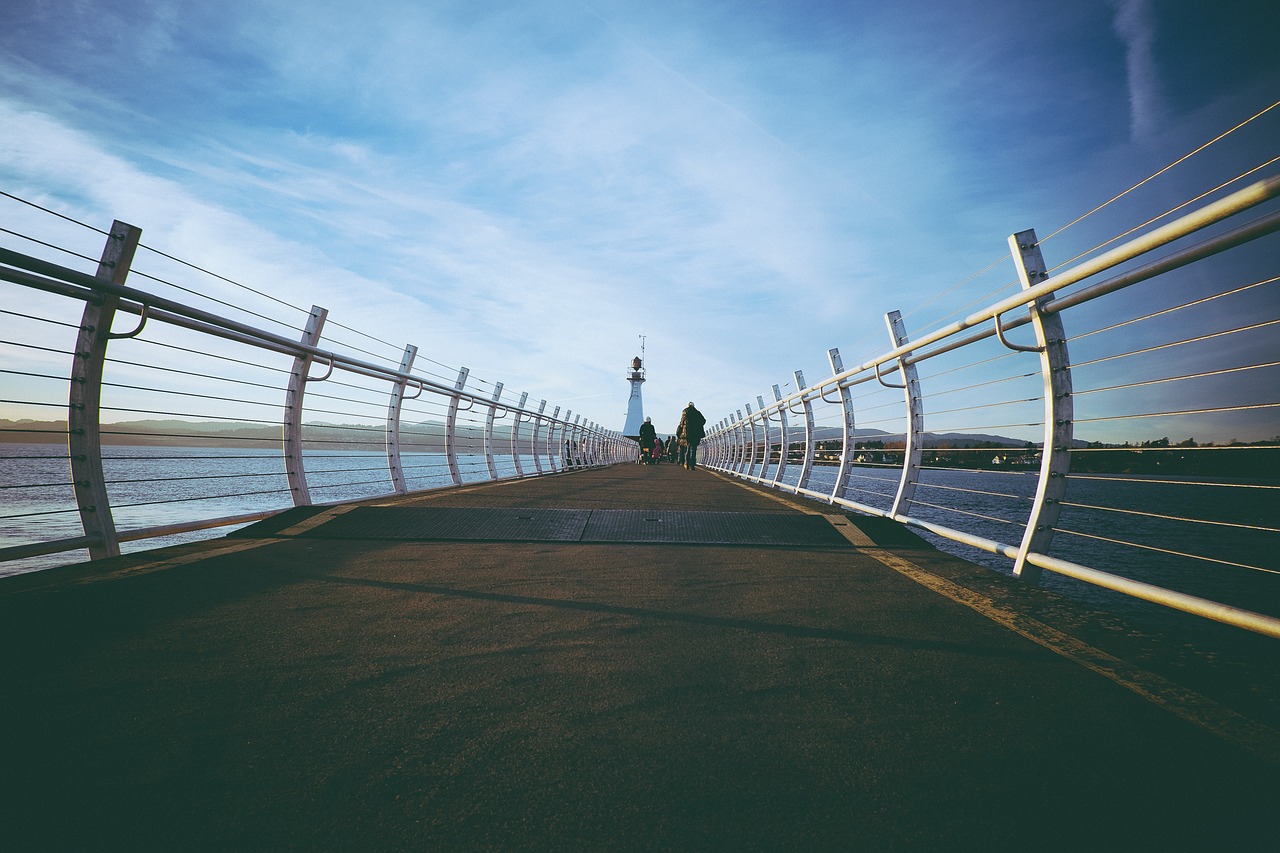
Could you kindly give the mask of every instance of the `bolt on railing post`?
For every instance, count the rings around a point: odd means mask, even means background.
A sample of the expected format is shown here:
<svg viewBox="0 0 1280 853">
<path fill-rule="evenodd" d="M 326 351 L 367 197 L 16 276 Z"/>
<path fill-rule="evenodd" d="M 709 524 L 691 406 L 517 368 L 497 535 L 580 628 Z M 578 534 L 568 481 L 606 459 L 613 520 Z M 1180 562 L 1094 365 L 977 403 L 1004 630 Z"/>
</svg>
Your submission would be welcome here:
<svg viewBox="0 0 1280 853">
<path fill-rule="evenodd" d="M 811 400 L 806 396 L 802 394 L 801 400 L 803 409 L 805 445 L 800 474 L 796 486 L 797 490 L 807 488 L 812 472 L 816 447 L 814 415 Z M 793 374 L 798 392 L 802 392 L 808 387 L 801 370 L 796 370 Z"/>
<path fill-rule="evenodd" d="M 921 466 L 924 429 L 924 417 L 917 368 L 900 357 L 897 361 L 900 375 L 903 380 L 904 401 L 906 410 L 907 429 L 904 434 L 904 460 L 897 491 L 889 516 L 893 517 L 907 513 L 919 480 Z M 906 345 L 909 341 L 900 311 L 891 311 L 884 316 L 894 349 Z"/>
<path fill-rule="evenodd" d="M 496 382 L 493 394 L 486 418 L 484 441 L 486 464 L 490 479 L 494 480 L 498 479 L 498 474 L 494 452 L 494 428 L 497 409 L 502 396 L 503 382 Z"/>
<path fill-rule="evenodd" d="M 307 479 L 303 448 L 302 431 L 303 408 L 306 384 L 313 357 L 309 354 L 300 354 L 295 357 L 291 370 L 286 396 L 283 429 L 283 440 L 287 479 L 295 506 L 311 506 L 311 500 Z M 305 346 L 314 347 L 318 345 L 327 315 L 327 309 L 317 306 L 312 307 L 300 341 Z"/>
<path fill-rule="evenodd" d="M 1054 298 L 1051 293 L 1028 305 L 1037 343 L 1043 380 L 1044 434 L 1040 472 L 1031 510 L 1015 562 L 1014 575 L 1029 582 L 1038 582 L 1042 569 L 1026 561 L 1029 553 L 1047 553 L 1066 491 L 1073 437 L 1073 414 L 1072 381 L 1065 332 L 1060 312 L 1045 313 L 1044 308 Z M 1031 229 L 1011 235 L 1008 239 L 1023 290 L 1036 286 L 1048 275 L 1035 231 Z"/>
<path fill-rule="evenodd" d="M 445 438 L 446 452 L 446 459 L 451 478 L 454 485 L 461 485 L 463 481 L 460 470 L 457 448 L 458 439 L 457 432 L 457 415 L 460 407 L 461 393 L 454 393 L 450 397 L 446 420 Z M 455 391 L 460 392 L 464 389 L 469 373 L 469 368 L 461 367 L 455 386 Z"/>
<path fill-rule="evenodd" d="M 782 483 L 786 471 L 789 443 L 788 424 L 786 406 L 780 406 L 778 410 L 780 425 L 780 441 L 778 466 L 773 479 L 774 485 Z M 780 388 L 776 383 L 772 388 L 774 394 L 775 402 L 781 401 L 782 397 Z"/>
<path fill-rule="evenodd" d="M 407 493 L 407 485 L 403 470 L 400 451 L 400 424 L 403 399 L 408 379 L 401 377 L 392 386 L 386 424 L 386 454 L 393 488 L 397 494 Z M 417 349 L 415 345 L 407 345 L 398 371 L 405 374 L 409 373 L 416 357 Z"/>
<path fill-rule="evenodd" d="M 519 444 L 519 434 L 522 415 L 524 411 L 528 397 L 528 392 L 523 392 L 516 409 L 513 413 L 513 421 L 511 429 L 511 451 L 517 477 L 524 477 Z"/>
<path fill-rule="evenodd" d="M 854 457 L 854 443 L 855 421 L 854 406 L 850 389 L 842 383 L 838 383 L 842 409 L 842 450 L 837 473 L 830 497 L 832 502 L 845 495 Z M 840 374 L 844 369 L 838 348 L 831 348 L 828 352 L 829 362 L 834 375 Z"/>
<path fill-rule="evenodd" d="M 101 446 L 101 395 L 107 345 L 112 336 L 111 327 L 119 301 L 118 296 L 104 296 L 96 301 L 86 301 L 74 350 L 68 394 L 68 453 L 77 506 L 84 534 L 96 540 L 87 547 L 91 560 L 120 555 L 119 541 L 105 480 Z M 95 275 L 119 285 L 125 284 L 140 238 L 141 229 L 116 220 L 109 234 Z"/>
</svg>

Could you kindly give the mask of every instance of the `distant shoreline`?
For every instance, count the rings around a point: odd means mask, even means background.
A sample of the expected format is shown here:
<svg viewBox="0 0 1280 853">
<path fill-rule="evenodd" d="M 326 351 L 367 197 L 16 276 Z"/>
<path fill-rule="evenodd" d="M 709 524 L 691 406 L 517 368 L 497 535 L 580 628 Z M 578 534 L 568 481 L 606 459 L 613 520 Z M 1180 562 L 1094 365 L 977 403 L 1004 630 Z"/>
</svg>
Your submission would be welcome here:
<svg viewBox="0 0 1280 853">
<path fill-rule="evenodd" d="M 1088 445 L 1073 449 L 1070 473 L 1151 476 L 1172 476 L 1239 479 L 1259 483 L 1280 482 L 1280 449 L 1272 443 L 1221 445 L 1171 445 L 1166 440 L 1133 445 Z M 157 447 L 209 449 L 283 450 L 280 426 L 227 429 L 218 423 L 179 421 L 142 421 L 104 424 L 101 445 L 109 447 Z M 1014 471 L 1035 474 L 1040 469 L 1039 448 L 1026 442 L 994 436 L 976 437 L 968 445 L 952 436 L 930 436 L 925 446 L 923 465 L 927 468 Z M 371 425 L 305 424 L 302 429 L 307 449 L 316 452 L 349 451 L 386 453 L 382 430 Z M 0 420 L 0 445 L 66 445 L 66 421 Z M 402 426 L 399 448 L 403 454 L 445 454 L 444 424 L 426 423 Z M 901 437 L 881 433 L 877 440 L 868 441 L 869 435 L 859 436 L 855 445 L 861 466 L 900 468 Z M 471 428 L 459 435 L 454 448 L 461 454 L 485 453 L 483 433 Z M 838 464 L 839 441 L 821 440 L 814 464 L 828 466 Z M 522 425 L 520 440 L 526 454 L 533 427 Z M 509 454 L 509 434 L 498 436 L 498 455 Z M 539 452 L 548 453 L 544 440 L 539 442 Z M 363 434 L 362 440 L 351 440 L 354 431 Z"/>
</svg>

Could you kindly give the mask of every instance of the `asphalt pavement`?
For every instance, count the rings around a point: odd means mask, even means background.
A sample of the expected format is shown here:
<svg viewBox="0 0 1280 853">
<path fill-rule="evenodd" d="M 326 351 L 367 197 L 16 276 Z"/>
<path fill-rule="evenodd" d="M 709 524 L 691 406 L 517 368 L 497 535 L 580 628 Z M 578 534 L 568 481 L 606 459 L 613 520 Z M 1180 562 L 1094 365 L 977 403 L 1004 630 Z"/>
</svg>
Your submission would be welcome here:
<svg viewBox="0 0 1280 853">
<path fill-rule="evenodd" d="M 1126 850 L 1273 849 L 1280 826 L 1279 650 L 1272 639 L 1241 637 L 1220 649 L 1196 649 L 939 552 L 898 526 L 676 466 L 623 465 L 346 506 L 295 509 L 226 538 L 0 580 L 0 717 L 4 722 L 0 829 L 6 850 Z"/>
</svg>

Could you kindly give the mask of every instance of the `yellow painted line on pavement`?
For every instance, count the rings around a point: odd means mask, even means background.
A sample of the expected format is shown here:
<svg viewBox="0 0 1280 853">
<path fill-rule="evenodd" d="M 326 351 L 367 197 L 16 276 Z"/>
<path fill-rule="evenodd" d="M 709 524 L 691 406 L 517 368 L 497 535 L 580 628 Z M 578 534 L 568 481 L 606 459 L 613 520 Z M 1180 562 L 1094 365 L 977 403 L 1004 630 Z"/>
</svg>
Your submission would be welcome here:
<svg viewBox="0 0 1280 853">
<path fill-rule="evenodd" d="M 941 577 L 892 552 L 878 546 L 844 516 L 826 514 L 724 476 L 728 480 L 807 514 L 823 515 L 847 540 L 867 556 L 937 593 L 966 606 L 1012 631 L 1128 689 L 1179 717 L 1272 763 L 1280 764 L 1280 732 L 1163 677 L 1114 656 L 1058 629 L 1003 605 L 984 595 Z"/>
<path fill-rule="evenodd" d="M 356 509 L 358 505 L 354 504 L 347 504 L 330 508 L 280 531 L 273 535 L 279 537 L 289 537 L 298 536 L 324 524 L 333 519 Z"/>
<path fill-rule="evenodd" d="M 231 555 L 272 544 L 278 540 L 257 539 L 240 541 L 220 547 L 206 547 L 192 553 L 177 557 L 150 562 L 77 578 L 56 580 L 48 584 L 28 587 L 20 590 L 15 590 L 14 594 L 24 594 L 61 586 L 77 586 L 117 580 L 166 570 L 218 557 Z"/>
</svg>

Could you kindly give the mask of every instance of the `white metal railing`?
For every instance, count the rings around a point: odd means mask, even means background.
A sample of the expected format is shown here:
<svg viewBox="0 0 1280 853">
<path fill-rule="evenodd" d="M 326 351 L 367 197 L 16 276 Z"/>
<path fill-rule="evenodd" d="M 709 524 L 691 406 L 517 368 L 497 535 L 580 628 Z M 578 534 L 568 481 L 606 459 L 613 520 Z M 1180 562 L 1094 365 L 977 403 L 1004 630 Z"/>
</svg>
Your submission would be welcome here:
<svg viewBox="0 0 1280 853">
<path fill-rule="evenodd" d="M 150 540 L 162 545 L 175 535 L 253 522 L 294 506 L 335 503 L 480 481 L 549 474 L 635 459 L 636 443 L 571 411 L 530 404 L 527 392 L 514 402 L 499 384 L 480 383 L 464 367 L 454 375 L 415 371 L 416 346 L 388 356 L 324 338 L 327 310 L 313 306 L 299 324 L 255 314 L 296 333 L 295 337 L 127 284 L 139 248 L 140 229 L 116 222 L 94 275 L 0 247 L 0 280 L 16 285 L 3 302 L 0 371 L 17 396 L 3 403 L 64 413 L 65 422 L 6 422 L 5 477 L 0 482 L 0 530 L 32 540 L 0 548 L 0 561 L 10 570 L 33 558 L 86 550 L 92 559 L 120 554 L 120 543 Z M 130 331 L 112 331 L 118 313 L 137 317 Z"/>
<path fill-rule="evenodd" d="M 731 413 L 709 429 L 702 450 L 708 468 L 864 513 L 886 517 L 1007 562 L 1014 574 L 1034 582 L 1045 571 L 1280 638 L 1280 337 L 1280 249 L 1263 239 L 1280 228 L 1280 212 L 1272 210 L 1233 228 L 1228 220 L 1280 196 L 1280 178 L 1272 176 L 1090 259 L 1050 274 L 1033 230 L 1008 238 L 1021 290 L 912 341 L 898 311 L 886 315 L 890 339 L 885 350 L 847 368 L 837 349 L 828 352 L 832 374 L 809 384 L 797 370 L 793 391 Z M 1230 429 L 1248 417 L 1269 427 L 1261 441 L 1196 442 L 1192 430 Z M 1180 435 L 1147 441 L 1094 440 L 1128 426 L 1150 428 Z M 1149 281 L 1164 284 L 1122 301 L 1117 295 Z M 1211 258 L 1221 262 L 1203 273 L 1176 274 Z M 1010 333 L 1030 325 L 1035 342 L 1015 342 Z M 1035 435 L 1020 444 L 998 440 L 1009 434 Z M 1066 328 L 1067 311 L 1079 321 L 1073 337 Z M 1191 246 L 1171 245 L 1198 234 L 1204 238 Z M 1161 248 L 1169 254 L 1133 265 Z M 1129 572 L 1142 559 L 1152 566 Z"/>
</svg>

